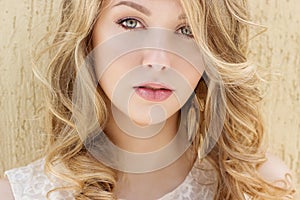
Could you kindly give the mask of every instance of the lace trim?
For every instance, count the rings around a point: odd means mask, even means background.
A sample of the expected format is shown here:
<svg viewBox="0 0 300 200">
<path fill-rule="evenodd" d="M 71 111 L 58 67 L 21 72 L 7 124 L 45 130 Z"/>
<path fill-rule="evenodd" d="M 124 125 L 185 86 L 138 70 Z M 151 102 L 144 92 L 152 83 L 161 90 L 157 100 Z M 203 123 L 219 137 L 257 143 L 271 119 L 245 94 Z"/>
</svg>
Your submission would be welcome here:
<svg viewBox="0 0 300 200">
<path fill-rule="evenodd" d="M 6 175 L 10 183 L 15 200 L 46 200 L 47 192 L 55 188 L 63 185 L 64 183 L 54 177 L 48 177 L 44 172 L 44 163 L 45 163 L 44 159 L 40 159 L 26 166 L 9 170 L 5 172 L 5 176 Z M 62 200 L 69 200 L 74 199 L 71 193 L 66 191 L 56 191 L 50 194 L 49 199 Z"/>
<path fill-rule="evenodd" d="M 65 183 L 59 180 L 53 176 L 47 176 L 44 171 L 44 166 L 45 162 L 44 159 L 40 159 L 26 166 L 9 170 L 5 172 L 5 174 L 10 182 L 13 193 L 15 200 L 46 200 L 47 192 L 57 187 L 65 186 Z M 214 170 L 210 167 L 208 161 L 203 160 L 203 163 L 195 162 L 194 166 L 187 176 L 183 182 L 172 191 L 166 194 L 157 200 L 174 200 L 172 199 L 189 200 L 202 199 L 209 200 L 213 199 L 215 193 L 216 183 L 216 174 Z M 74 198 L 70 191 L 56 191 L 50 194 L 49 199 L 62 200 L 73 200 Z"/>
</svg>

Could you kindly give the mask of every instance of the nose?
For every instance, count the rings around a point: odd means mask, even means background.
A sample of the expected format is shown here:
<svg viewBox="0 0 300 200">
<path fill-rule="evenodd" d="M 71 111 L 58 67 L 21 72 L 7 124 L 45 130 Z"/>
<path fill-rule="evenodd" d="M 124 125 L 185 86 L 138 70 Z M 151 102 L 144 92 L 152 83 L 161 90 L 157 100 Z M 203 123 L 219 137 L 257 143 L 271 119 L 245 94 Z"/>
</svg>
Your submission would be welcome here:
<svg viewBox="0 0 300 200">
<path fill-rule="evenodd" d="M 152 50 L 144 50 L 143 59 L 142 63 L 143 65 L 153 69 L 153 70 L 158 71 L 165 70 L 170 67 L 171 64 L 170 59 L 170 55 L 164 50 L 150 49 Z"/>
</svg>

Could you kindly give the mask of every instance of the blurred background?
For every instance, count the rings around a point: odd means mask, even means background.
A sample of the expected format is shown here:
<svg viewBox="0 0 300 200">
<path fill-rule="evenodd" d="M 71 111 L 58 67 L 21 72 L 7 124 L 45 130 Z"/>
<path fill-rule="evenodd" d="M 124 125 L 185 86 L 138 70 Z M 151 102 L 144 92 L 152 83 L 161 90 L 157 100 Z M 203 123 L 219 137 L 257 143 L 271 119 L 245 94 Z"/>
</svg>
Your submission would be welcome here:
<svg viewBox="0 0 300 200">
<path fill-rule="evenodd" d="M 27 164 L 43 155 L 46 138 L 43 126 L 45 119 L 43 114 L 44 106 L 41 91 L 41 85 L 32 73 L 31 49 L 43 35 L 49 31 L 51 18 L 57 15 L 57 8 L 60 1 L 48 0 L 41 1 L 35 0 L 0 0 L 0 76 L 0 178 L 5 170 Z M 298 190 L 300 189 L 300 13 L 300 0 L 260 0 L 258 1 L 249 1 L 253 21 L 268 27 L 267 31 L 251 40 L 250 47 L 250 59 L 255 63 L 272 72 L 280 73 L 280 75 L 272 78 L 263 103 L 263 111 L 268 137 L 269 151 L 281 158 L 286 164 L 293 171 Z M 252 35 L 262 29 L 255 28 Z M 44 59 L 45 65 L 48 59 Z"/>
</svg>

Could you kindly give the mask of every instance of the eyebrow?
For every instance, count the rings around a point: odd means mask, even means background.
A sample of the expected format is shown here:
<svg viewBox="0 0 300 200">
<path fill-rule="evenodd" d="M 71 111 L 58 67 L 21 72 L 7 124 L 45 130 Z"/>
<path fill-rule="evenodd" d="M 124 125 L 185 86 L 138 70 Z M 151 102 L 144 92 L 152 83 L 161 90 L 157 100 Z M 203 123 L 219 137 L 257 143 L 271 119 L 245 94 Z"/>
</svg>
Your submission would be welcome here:
<svg viewBox="0 0 300 200">
<path fill-rule="evenodd" d="M 114 7 L 118 6 L 123 5 L 130 7 L 148 16 L 150 16 L 152 14 L 150 10 L 143 6 L 134 2 L 130 1 L 120 1 L 120 2 L 114 5 L 113 7 Z M 178 18 L 179 20 L 186 19 L 186 15 L 185 14 L 181 14 Z"/>
<path fill-rule="evenodd" d="M 120 5 L 124 5 L 132 8 L 139 11 L 140 12 L 144 13 L 145 15 L 149 16 L 151 15 L 151 11 L 143 6 L 139 4 L 129 1 L 120 1 L 120 2 L 114 5 L 113 7 L 120 6 Z"/>
<path fill-rule="evenodd" d="M 179 20 L 185 19 L 183 20 L 187 19 L 186 15 L 184 13 L 179 16 L 178 17 Z"/>
</svg>

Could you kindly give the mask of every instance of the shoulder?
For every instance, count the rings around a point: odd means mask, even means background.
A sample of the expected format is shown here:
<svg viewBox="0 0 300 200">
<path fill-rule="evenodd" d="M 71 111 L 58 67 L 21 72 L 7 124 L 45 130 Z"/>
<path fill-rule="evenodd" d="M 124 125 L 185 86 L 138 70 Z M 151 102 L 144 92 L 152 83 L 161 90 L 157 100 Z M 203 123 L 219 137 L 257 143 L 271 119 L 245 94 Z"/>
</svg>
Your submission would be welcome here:
<svg viewBox="0 0 300 200">
<path fill-rule="evenodd" d="M 286 166 L 284 162 L 276 156 L 268 153 L 266 155 L 267 160 L 262 164 L 258 170 L 258 171 L 264 180 L 273 184 L 279 187 L 293 187 L 292 177 L 292 173 L 290 169 Z"/>
<path fill-rule="evenodd" d="M 6 179 L 0 179 L 0 196 L 2 197 L 6 197 L 4 198 L 8 200 L 12 200 L 14 199 L 11 187 L 9 181 Z"/>
</svg>

